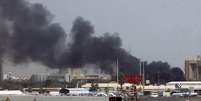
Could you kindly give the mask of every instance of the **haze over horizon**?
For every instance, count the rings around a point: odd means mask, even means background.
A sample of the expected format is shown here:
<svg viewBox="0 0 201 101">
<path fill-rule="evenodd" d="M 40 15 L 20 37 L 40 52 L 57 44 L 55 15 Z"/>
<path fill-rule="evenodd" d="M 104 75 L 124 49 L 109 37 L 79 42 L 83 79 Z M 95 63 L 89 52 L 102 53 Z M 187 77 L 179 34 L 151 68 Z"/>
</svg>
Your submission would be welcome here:
<svg viewBox="0 0 201 101">
<path fill-rule="evenodd" d="M 77 16 L 81 16 L 86 19 L 90 21 L 95 28 L 96 33 L 101 34 L 107 32 L 118 32 L 123 42 L 123 46 L 136 57 L 149 62 L 156 60 L 167 61 L 172 67 L 177 66 L 183 68 L 184 64 L 185 57 L 196 56 L 201 53 L 201 48 L 200 44 L 201 40 L 201 0 L 192 1 L 186 0 L 147 0 L 127 0 L 123 1 L 109 0 L 93 1 L 95 0 L 62 0 L 58 1 L 54 0 L 31 0 L 31 2 L 36 2 L 44 4 L 55 16 L 54 21 L 60 23 L 66 31 L 69 34 L 73 22 Z"/>
</svg>

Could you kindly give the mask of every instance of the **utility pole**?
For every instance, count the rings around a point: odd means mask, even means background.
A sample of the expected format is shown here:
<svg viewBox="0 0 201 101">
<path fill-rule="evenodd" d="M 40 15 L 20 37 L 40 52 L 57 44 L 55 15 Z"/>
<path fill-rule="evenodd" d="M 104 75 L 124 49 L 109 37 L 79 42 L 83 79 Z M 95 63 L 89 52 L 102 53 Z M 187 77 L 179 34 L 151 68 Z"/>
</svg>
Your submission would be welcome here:
<svg viewBox="0 0 201 101">
<path fill-rule="evenodd" d="M 140 59 L 139 62 L 139 66 L 140 68 L 139 75 L 142 76 L 141 63 Z M 141 81 L 140 83 L 142 83 Z"/>
<path fill-rule="evenodd" d="M 144 66 L 145 68 L 144 64 L 144 60 L 142 66 L 143 64 L 143 91 L 144 91 L 145 79 L 145 70 Z"/>
<path fill-rule="evenodd" d="M 119 83 L 119 68 L 118 57 L 117 59 L 117 64 L 116 62 L 117 69 L 116 74 L 117 72 L 116 76 L 117 74 L 117 83 Z"/>
<path fill-rule="evenodd" d="M 157 83 L 159 86 L 159 77 L 160 79 L 159 75 L 159 71 L 157 71 Z"/>
</svg>

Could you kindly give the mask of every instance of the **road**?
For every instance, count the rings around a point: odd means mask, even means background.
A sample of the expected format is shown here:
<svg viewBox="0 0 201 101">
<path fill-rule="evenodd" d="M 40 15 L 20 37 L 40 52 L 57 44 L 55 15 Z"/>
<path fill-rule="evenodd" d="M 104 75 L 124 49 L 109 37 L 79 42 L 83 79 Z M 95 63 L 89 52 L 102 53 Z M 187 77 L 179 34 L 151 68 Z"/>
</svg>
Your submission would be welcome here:
<svg viewBox="0 0 201 101">
<path fill-rule="evenodd" d="M 108 100 L 109 98 L 107 97 L 97 97 L 81 96 L 18 96 L 8 95 L 10 96 L 6 95 L 8 96 L 0 96 L 0 101 L 110 101 Z M 146 97 L 141 97 L 137 100 L 140 101 L 201 101 L 201 97 L 188 97 L 190 98 L 186 97 L 160 97 L 156 98 Z M 126 101 L 135 101 L 135 99 L 131 100 L 123 100 Z M 8 98 L 11 100 L 6 100 L 6 98 Z"/>
<path fill-rule="evenodd" d="M 201 97 L 160 97 L 156 98 L 146 97 L 141 97 L 137 100 L 140 101 L 201 101 Z M 134 101 L 135 101 L 135 100 L 134 99 Z"/>
</svg>

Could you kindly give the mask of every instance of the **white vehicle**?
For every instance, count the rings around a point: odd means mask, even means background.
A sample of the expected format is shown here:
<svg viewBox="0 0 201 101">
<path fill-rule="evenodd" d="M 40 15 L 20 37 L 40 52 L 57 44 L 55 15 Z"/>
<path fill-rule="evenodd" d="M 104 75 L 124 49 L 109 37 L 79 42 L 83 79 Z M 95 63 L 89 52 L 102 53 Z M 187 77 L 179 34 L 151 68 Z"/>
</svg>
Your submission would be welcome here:
<svg viewBox="0 0 201 101">
<path fill-rule="evenodd" d="M 113 93 L 109 93 L 108 96 L 112 97 L 116 97 L 117 96 Z"/>
<path fill-rule="evenodd" d="M 186 92 L 182 94 L 185 96 L 197 96 L 199 94 L 195 92 Z"/>
<path fill-rule="evenodd" d="M 96 96 L 106 96 L 108 95 L 102 92 L 100 92 L 95 95 Z"/>
<path fill-rule="evenodd" d="M 65 88 L 69 90 L 69 95 L 73 96 L 77 96 L 81 95 L 90 94 L 89 89 L 85 88 Z"/>
<path fill-rule="evenodd" d="M 150 97 L 155 97 L 153 98 L 159 97 L 159 94 L 155 92 L 151 93 Z"/>
<path fill-rule="evenodd" d="M 180 92 L 179 92 L 172 93 L 172 96 L 180 96 L 180 97 L 184 96 L 184 93 Z"/>
<path fill-rule="evenodd" d="M 52 96 L 60 96 L 59 92 L 57 91 L 52 91 L 48 93 Z"/>
<path fill-rule="evenodd" d="M 0 91 L 0 95 L 25 95 L 22 91 L 18 90 L 2 90 L 4 91 Z"/>
<path fill-rule="evenodd" d="M 199 94 L 196 92 L 192 92 L 191 91 L 190 96 L 197 96 Z"/>
<path fill-rule="evenodd" d="M 176 92 L 171 94 L 173 95 L 171 96 L 182 96 L 180 97 L 185 96 L 197 96 L 199 94 L 195 92 Z"/>
<path fill-rule="evenodd" d="M 142 92 L 138 92 L 137 95 L 139 96 L 143 96 L 145 94 Z"/>
</svg>

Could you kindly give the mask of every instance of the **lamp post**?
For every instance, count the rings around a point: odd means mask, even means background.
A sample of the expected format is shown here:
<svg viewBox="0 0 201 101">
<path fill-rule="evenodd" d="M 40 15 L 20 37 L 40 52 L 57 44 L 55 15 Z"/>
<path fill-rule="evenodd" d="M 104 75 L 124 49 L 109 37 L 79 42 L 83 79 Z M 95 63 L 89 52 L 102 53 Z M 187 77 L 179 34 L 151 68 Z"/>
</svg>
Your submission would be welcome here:
<svg viewBox="0 0 201 101">
<path fill-rule="evenodd" d="M 116 69 L 117 67 L 116 71 L 117 69 L 116 73 L 117 76 L 116 80 L 117 78 L 117 83 L 119 83 L 119 62 L 117 57 L 116 67 L 117 65 Z"/>
<path fill-rule="evenodd" d="M 144 65 L 145 61 L 139 61 L 140 69 L 140 75 L 142 78 L 141 85 L 143 86 L 143 90 L 144 92 L 145 79 L 145 63 Z"/>
<path fill-rule="evenodd" d="M 143 63 L 143 91 L 144 91 L 145 79 L 145 71 L 144 64 L 144 60 Z"/>
<path fill-rule="evenodd" d="M 140 59 L 139 62 L 139 69 L 140 67 L 139 75 L 142 76 L 141 63 Z M 142 84 L 142 82 L 139 83 Z"/>
</svg>

